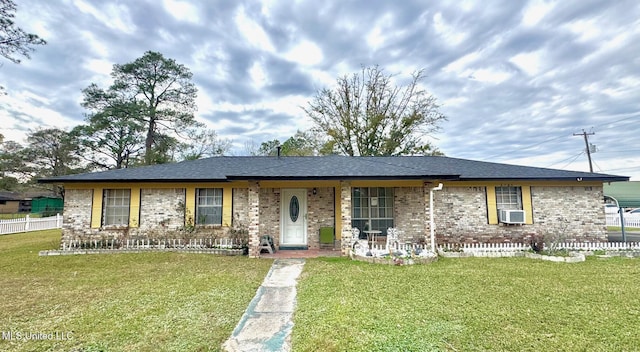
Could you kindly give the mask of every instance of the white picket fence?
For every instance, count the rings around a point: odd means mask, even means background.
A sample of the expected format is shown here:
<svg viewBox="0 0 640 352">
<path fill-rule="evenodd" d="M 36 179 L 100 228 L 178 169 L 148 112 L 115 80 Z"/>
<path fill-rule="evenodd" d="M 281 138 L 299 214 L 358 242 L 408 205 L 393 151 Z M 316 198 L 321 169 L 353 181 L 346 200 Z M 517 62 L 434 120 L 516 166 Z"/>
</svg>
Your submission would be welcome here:
<svg viewBox="0 0 640 352">
<path fill-rule="evenodd" d="M 201 238 L 199 239 L 128 239 L 124 240 L 116 239 L 105 239 L 103 240 L 95 239 L 71 240 L 62 242 L 62 251 L 82 249 L 108 249 L 131 250 L 160 249 L 209 249 L 213 248 L 222 249 L 231 249 L 239 246 L 233 239 L 225 238 Z"/>
<path fill-rule="evenodd" d="M 609 226 L 613 226 L 620 227 L 620 216 L 617 214 L 607 214 L 606 217 L 606 225 Z M 633 218 L 629 217 L 625 217 L 624 220 L 625 227 L 633 227 L 640 228 L 640 218 L 635 217 Z"/>
<path fill-rule="evenodd" d="M 32 218 L 28 215 L 24 218 L 4 220 L 0 220 L 0 235 L 16 233 L 52 229 L 61 228 L 62 226 L 63 218 L 59 213 L 54 216 L 42 218 Z"/>
<path fill-rule="evenodd" d="M 505 252 L 526 251 L 531 249 L 530 244 L 522 243 L 472 243 L 470 244 L 446 244 L 438 246 L 439 250 L 444 251 L 482 252 Z M 560 249 L 589 251 L 602 250 L 609 250 L 613 251 L 620 250 L 640 250 L 640 242 L 568 242 L 566 243 L 559 243 L 557 248 Z"/>
</svg>

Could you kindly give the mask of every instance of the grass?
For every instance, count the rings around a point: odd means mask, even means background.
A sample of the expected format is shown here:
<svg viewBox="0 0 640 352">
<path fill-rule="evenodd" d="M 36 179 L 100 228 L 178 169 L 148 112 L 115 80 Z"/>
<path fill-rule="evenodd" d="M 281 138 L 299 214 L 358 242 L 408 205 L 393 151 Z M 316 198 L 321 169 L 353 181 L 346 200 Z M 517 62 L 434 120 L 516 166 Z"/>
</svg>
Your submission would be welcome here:
<svg viewBox="0 0 640 352">
<path fill-rule="evenodd" d="M 602 259 L 589 257 L 586 262 L 577 264 L 554 263 L 517 258 L 489 258 L 441 259 L 432 265 L 395 267 L 354 262 L 344 258 L 308 259 L 299 282 L 293 333 L 293 351 L 512 351 L 636 350 L 640 343 L 637 332 L 640 313 L 640 260 L 619 258 Z M 229 336 L 270 267 L 272 261 L 194 254 L 158 253 L 38 257 L 38 251 L 58 247 L 60 230 L 52 230 L 12 235 L 0 236 L 0 331 L 43 333 L 72 332 L 70 340 L 46 341 L 0 341 L 0 350 L 21 351 L 73 350 L 78 351 L 216 351 Z"/>
<path fill-rule="evenodd" d="M 4 214 L 0 214 L 0 220 L 16 219 L 20 219 L 24 218 L 28 215 L 32 218 L 38 218 L 42 217 L 42 213 L 2 213 Z"/>
<path fill-rule="evenodd" d="M 607 230 L 610 231 L 621 231 L 621 227 L 611 226 L 607 226 Z M 625 231 L 640 231 L 640 228 L 632 227 L 626 227 L 625 225 Z"/>
<path fill-rule="evenodd" d="M 228 338 L 265 276 L 271 264 L 270 260 L 255 260 L 244 257 L 222 257 L 203 254 L 158 253 L 38 257 L 38 251 L 59 247 L 60 230 L 52 230 L 0 236 L 0 313 L 0 332 L 39 333 L 72 332 L 71 340 L 45 341 L 32 340 L 28 341 L 0 340 L 0 350 L 23 351 L 73 350 L 80 351 L 197 351 L 219 350 L 222 343 Z"/>
<path fill-rule="evenodd" d="M 432 265 L 396 267 L 355 262 L 343 258 L 308 260 L 299 282 L 292 342 L 295 351 L 469 351 L 588 351 L 636 350 L 640 344 L 638 325 L 640 318 L 640 260 L 619 258 L 601 259 L 592 257 L 579 264 L 554 263 L 520 258 L 489 258 L 441 259 Z"/>
</svg>

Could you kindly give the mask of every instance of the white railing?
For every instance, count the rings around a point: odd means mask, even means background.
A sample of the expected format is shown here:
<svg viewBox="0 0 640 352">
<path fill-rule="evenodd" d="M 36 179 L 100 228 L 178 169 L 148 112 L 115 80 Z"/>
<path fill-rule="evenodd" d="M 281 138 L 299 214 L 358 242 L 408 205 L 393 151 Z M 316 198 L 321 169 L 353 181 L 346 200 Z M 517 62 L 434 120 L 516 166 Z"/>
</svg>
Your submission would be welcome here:
<svg viewBox="0 0 640 352">
<path fill-rule="evenodd" d="M 444 251 L 480 252 L 504 252 L 527 251 L 531 249 L 530 244 L 522 243 L 472 243 L 470 244 L 446 244 L 438 246 L 439 250 Z M 592 251 L 597 250 L 640 250 L 640 242 L 569 242 L 565 243 L 560 243 L 556 246 L 559 249 Z"/>
<path fill-rule="evenodd" d="M 0 220 L 0 235 L 16 233 L 61 228 L 62 226 L 62 216 L 58 214 L 54 216 L 42 218 L 32 218 L 28 215 L 24 218 L 4 220 Z"/>
<path fill-rule="evenodd" d="M 613 226 L 620 227 L 620 218 L 619 214 L 607 214 L 606 217 L 606 225 L 609 226 Z M 633 227 L 640 228 L 640 218 L 635 217 L 631 218 L 629 217 L 625 217 L 624 220 L 625 227 Z"/>
</svg>

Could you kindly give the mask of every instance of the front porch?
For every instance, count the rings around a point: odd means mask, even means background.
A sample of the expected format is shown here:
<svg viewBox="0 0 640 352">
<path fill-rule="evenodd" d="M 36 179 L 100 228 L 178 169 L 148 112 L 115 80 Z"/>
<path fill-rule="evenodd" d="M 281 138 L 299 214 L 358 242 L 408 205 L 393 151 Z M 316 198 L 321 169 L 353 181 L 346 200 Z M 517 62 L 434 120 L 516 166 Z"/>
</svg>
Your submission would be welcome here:
<svg viewBox="0 0 640 352">
<path fill-rule="evenodd" d="M 351 228 L 357 228 L 362 235 L 375 233 L 378 243 L 386 242 L 386 232 L 388 228 L 397 228 L 401 234 L 400 243 L 421 243 L 428 241 L 429 229 L 429 190 L 432 184 L 421 180 L 370 181 L 261 181 L 249 182 L 246 199 L 246 217 L 249 235 L 249 256 L 254 257 L 292 258 L 342 255 L 347 256 L 355 239 Z M 335 251 L 323 250 L 320 241 L 320 228 L 334 228 L 335 240 Z M 261 238 L 266 235 L 271 236 L 276 252 L 273 254 L 260 253 Z M 280 250 L 287 247 L 295 250 Z"/>
</svg>

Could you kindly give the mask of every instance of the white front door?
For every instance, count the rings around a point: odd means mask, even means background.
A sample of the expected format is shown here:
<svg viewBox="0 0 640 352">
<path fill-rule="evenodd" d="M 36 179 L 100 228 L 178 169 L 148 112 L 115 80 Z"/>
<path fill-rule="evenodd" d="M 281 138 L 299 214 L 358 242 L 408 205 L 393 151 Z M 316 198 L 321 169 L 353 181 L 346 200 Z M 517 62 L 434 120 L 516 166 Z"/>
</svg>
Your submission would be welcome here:
<svg viewBox="0 0 640 352">
<path fill-rule="evenodd" d="M 306 189 L 283 189 L 281 193 L 281 239 L 280 244 L 285 246 L 298 245 L 307 245 L 307 229 L 306 225 L 307 211 L 307 193 Z"/>
</svg>

